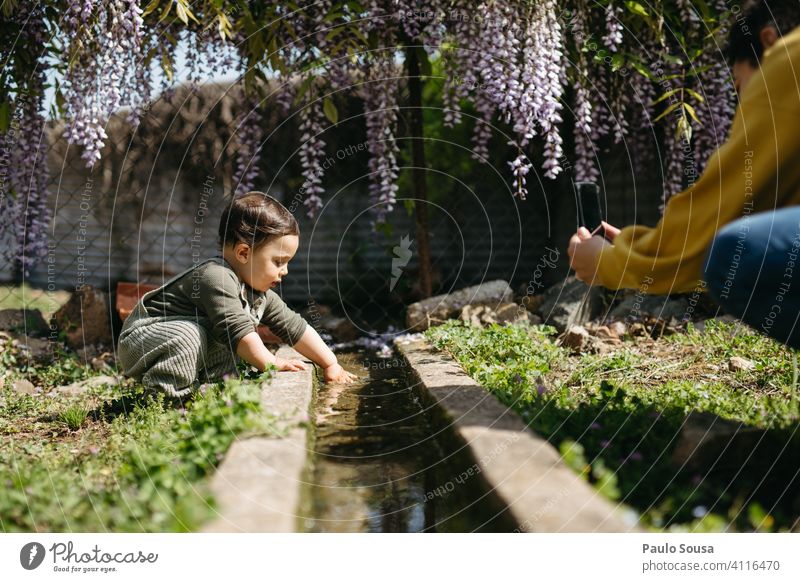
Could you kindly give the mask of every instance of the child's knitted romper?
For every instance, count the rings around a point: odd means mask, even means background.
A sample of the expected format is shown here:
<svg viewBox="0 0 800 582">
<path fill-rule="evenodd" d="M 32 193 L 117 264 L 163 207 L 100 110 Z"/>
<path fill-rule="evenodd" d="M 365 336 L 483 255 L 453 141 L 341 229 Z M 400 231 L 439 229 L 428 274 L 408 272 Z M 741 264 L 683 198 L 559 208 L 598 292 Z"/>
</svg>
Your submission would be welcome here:
<svg viewBox="0 0 800 582">
<path fill-rule="evenodd" d="M 144 304 L 147 299 L 199 266 L 212 261 L 224 264 L 222 257 L 214 257 L 191 267 L 175 276 L 162 286 L 143 295 L 125 322 L 119 338 L 118 359 L 125 374 L 142 382 L 145 386 L 162 390 L 169 396 L 182 397 L 188 394 L 202 382 L 212 382 L 221 379 L 224 374 L 236 372 L 236 346 L 228 345 L 212 337 L 212 322 L 198 311 L 197 316 L 175 315 L 150 316 Z M 240 294 L 246 312 L 253 323 L 253 331 L 260 322 L 267 305 L 266 296 L 261 296 L 250 307 L 243 283 L 241 283 Z M 300 321 L 300 316 L 291 312 Z"/>
</svg>

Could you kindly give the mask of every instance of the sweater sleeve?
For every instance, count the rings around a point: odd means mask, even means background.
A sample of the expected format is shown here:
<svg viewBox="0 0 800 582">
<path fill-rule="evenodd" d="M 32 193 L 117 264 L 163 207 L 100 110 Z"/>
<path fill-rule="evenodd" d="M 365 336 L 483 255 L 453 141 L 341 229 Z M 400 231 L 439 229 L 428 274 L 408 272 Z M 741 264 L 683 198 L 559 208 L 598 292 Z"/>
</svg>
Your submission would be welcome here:
<svg viewBox="0 0 800 582">
<path fill-rule="evenodd" d="M 793 33 L 789 43 L 772 46 L 772 59 L 765 59 L 760 71 L 754 74 L 737 109 L 727 141 L 709 158 L 705 170 L 694 185 L 669 199 L 659 224 L 652 228 L 636 225 L 623 228 L 612 243 L 601 250 L 596 275 L 602 285 L 613 289 L 638 287 L 655 294 L 688 292 L 698 287 L 701 281 L 704 258 L 717 231 L 727 223 L 743 215 L 777 208 L 800 200 L 800 134 L 797 130 L 800 114 L 798 91 L 793 78 L 791 56 L 800 67 L 800 37 Z"/>
<path fill-rule="evenodd" d="M 212 328 L 211 335 L 216 340 L 230 346 L 233 350 L 237 349 L 239 341 L 246 335 L 257 330 L 251 318 L 247 314 L 240 293 L 241 286 L 237 276 L 229 269 L 213 263 L 202 269 L 198 269 L 197 278 L 191 282 L 194 290 L 191 296 L 194 304 L 204 312 L 210 320 Z"/>
<path fill-rule="evenodd" d="M 298 342 L 303 335 L 307 327 L 307 323 L 303 317 L 289 308 L 280 297 L 278 294 L 271 290 L 266 291 L 266 308 L 260 321 L 285 342 L 292 346 Z"/>
</svg>

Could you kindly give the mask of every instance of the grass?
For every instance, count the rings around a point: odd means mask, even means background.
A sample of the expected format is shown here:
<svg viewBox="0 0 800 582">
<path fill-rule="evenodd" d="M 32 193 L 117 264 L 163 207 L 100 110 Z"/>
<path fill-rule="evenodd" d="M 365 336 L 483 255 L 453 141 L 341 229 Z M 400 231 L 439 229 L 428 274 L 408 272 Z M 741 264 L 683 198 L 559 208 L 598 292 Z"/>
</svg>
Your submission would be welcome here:
<svg viewBox="0 0 800 582">
<path fill-rule="evenodd" d="M 87 531 L 150 532 L 194 531 L 215 515 L 215 504 L 208 488 L 208 479 L 234 440 L 245 435 L 281 435 L 274 418 L 260 408 L 261 385 L 271 377 L 269 373 L 256 377 L 238 376 L 200 392 L 182 408 L 165 401 L 163 395 L 152 396 L 129 378 L 117 385 L 92 387 L 80 396 L 65 396 L 53 388 L 98 374 L 64 352 L 51 366 L 19 366 L 10 344 L 2 347 L 0 374 L 4 381 L 0 396 L 0 529 L 5 532 L 83 532 Z M 17 393 L 10 385 L 19 376 L 31 380 L 38 388 L 36 395 Z"/>
<path fill-rule="evenodd" d="M 656 530 L 689 531 L 789 531 L 800 515 L 795 472 L 798 468 L 788 451 L 775 450 L 775 465 L 765 473 L 718 468 L 699 473 L 669 461 L 688 413 L 705 412 L 763 430 L 771 443 L 786 445 L 789 452 L 798 448 L 797 423 L 799 417 L 793 356 L 785 347 L 742 326 L 710 322 L 703 334 L 694 329 L 657 339 L 628 337 L 615 351 L 604 355 L 574 354 L 556 344 L 554 328 L 521 324 L 477 328 L 455 320 L 425 332 L 433 344 L 453 356 L 472 377 L 519 413 L 529 426 L 558 447 L 567 463 L 612 500 L 622 502 L 639 511 L 641 524 Z M 756 369 L 746 372 L 730 371 L 729 360 L 736 355 L 753 360 Z"/>
<path fill-rule="evenodd" d="M 69 299 L 70 292 L 65 290 L 61 290 L 50 292 L 46 290 L 33 288 L 26 284 L 20 285 L 0 285 L 0 309 L 5 309 L 12 308 L 39 309 L 44 317 L 45 321 Z"/>
<path fill-rule="evenodd" d="M 81 405 L 73 405 L 58 413 L 58 421 L 67 426 L 67 428 L 73 431 L 76 431 L 83 427 L 87 420 L 89 413 L 88 409 Z"/>
</svg>

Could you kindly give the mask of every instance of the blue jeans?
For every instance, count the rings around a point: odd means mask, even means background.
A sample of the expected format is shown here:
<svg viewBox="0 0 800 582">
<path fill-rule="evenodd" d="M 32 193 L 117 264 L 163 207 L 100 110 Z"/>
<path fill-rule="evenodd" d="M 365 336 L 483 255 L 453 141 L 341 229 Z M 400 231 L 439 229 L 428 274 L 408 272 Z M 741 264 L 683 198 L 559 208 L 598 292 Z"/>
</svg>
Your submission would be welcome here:
<svg viewBox="0 0 800 582">
<path fill-rule="evenodd" d="M 711 297 L 727 312 L 743 321 L 755 329 L 791 347 L 800 347 L 800 219 L 800 205 L 743 217 L 723 227 L 717 234 L 706 256 L 704 276 Z"/>
</svg>

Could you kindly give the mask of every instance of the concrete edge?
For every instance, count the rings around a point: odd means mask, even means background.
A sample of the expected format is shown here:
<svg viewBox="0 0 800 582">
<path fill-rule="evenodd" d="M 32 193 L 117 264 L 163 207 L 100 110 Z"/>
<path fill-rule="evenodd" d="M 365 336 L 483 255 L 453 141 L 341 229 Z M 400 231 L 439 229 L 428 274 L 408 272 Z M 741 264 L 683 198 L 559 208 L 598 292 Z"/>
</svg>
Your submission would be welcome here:
<svg viewBox="0 0 800 582">
<path fill-rule="evenodd" d="M 308 455 L 307 430 L 301 423 L 307 424 L 314 387 L 314 364 L 288 346 L 281 346 L 276 355 L 282 358 L 304 360 L 310 369 L 296 372 L 278 372 L 272 382 L 263 387 L 261 402 L 264 411 L 280 416 L 280 426 L 288 431 L 285 437 L 254 437 L 237 440 L 232 444 L 211 480 L 210 487 L 217 503 L 217 516 L 200 530 L 207 533 L 238 532 L 246 533 L 265 532 L 297 532 L 297 517 L 303 483 L 302 478 Z"/>
<path fill-rule="evenodd" d="M 445 353 L 436 351 L 425 339 L 395 342 L 397 349 L 405 359 L 419 389 L 444 415 L 449 427 L 470 453 L 492 491 L 507 508 L 510 516 L 518 525 L 520 532 L 644 532 L 629 512 L 605 498 L 565 464 L 559 453 L 549 442 L 530 430 L 520 417 L 464 372 L 458 363 Z"/>
</svg>

